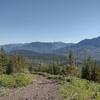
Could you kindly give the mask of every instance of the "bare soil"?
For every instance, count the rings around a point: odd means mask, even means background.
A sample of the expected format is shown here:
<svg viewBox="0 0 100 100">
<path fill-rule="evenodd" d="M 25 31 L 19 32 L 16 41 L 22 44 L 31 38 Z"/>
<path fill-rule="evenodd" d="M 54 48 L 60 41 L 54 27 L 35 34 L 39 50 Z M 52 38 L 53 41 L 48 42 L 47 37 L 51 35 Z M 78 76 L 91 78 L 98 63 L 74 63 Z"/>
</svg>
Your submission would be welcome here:
<svg viewBox="0 0 100 100">
<path fill-rule="evenodd" d="M 24 88 L 20 89 L 13 90 L 13 91 L 8 93 L 8 94 L 1 97 L 0 96 L 0 100 L 62 100 L 59 95 L 58 92 L 58 87 L 59 85 L 57 81 L 53 80 L 49 80 L 42 76 L 37 76 L 36 79 L 36 84 L 33 84 Z"/>
</svg>

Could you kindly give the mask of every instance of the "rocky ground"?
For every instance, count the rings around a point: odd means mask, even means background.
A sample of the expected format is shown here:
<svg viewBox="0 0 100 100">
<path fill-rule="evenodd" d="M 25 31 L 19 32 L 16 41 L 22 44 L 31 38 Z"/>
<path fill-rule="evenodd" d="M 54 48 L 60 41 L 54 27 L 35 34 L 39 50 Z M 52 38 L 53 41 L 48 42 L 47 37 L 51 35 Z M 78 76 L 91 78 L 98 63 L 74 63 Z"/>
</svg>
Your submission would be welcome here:
<svg viewBox="0 0 100 100">
<path fill-rule="evenodd" d="M 57 81 L 53 80 L 49 80 L 42 76 L 37 76 L 36 79 L 36 84 L 33 84 L 27 87 L 20 89 L 16 90 L 12 90 L 14 91 L 8 93 L 7 95 L 0 97 L 0 100 L 62 100 L 59 95 L 58 92 L 58 87 L 59 85 Z"/>
</svg>

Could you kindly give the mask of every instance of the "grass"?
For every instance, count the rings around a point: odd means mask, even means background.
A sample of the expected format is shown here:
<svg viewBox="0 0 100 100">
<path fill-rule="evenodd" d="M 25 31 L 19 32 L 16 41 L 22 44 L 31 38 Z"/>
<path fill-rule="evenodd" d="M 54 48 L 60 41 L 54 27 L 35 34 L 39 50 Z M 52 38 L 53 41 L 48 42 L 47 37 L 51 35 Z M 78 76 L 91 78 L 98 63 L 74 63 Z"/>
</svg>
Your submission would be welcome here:
<svg viewBox="0 0 100 100">
<path fill-rule="evenodd" d="M 17 74 L 5 75 L 7 74 L 0 75 L 0 96 L 6 95 L 15 88 L 16 89 L 18 89 L 23 88 L 32 83 L 33 83 L 33 80 L 35 84 L 35 75 L 22 73 L 15 73 Z"/>
<path fill-rule="evenodd" d="M 16 83 L 16 87 L 21 87 L 26 86 L 32 83 L 33 81 L 33 76 L 30 74 L 18 73 L 19 74 L 14 74 L 13 76 L 14 78 Z"/>
<path fill-rule="evenodd" d="M 2 74 L 4 75 L 0 75 L 0 87 L 4 87 L 11 88 L 21 87 L 31 84 L 33 81 L 33 76 L 30 74 L 18 73 L 16 74 L 8 75 Z"/>
<path fill-rule="evenodd" d="M 63 99 L 64 100 L 100 100 L 100 85 L 99 83 L 95 83 L 95 82 L 82 79 L 74 77 L 66 77 L 59 75 L 53 75 L 45 73 L 38 72 L 40 73 L 37 74 L 42 75 L 48 78 L 48 79 L 52 79 L 57 80 L 61 83 L 59 88 L 59 92 Z"/>
<path fill-rule="evenodd" d="M 90 82 L 86 80 L 81 79 L 73 77 L 67 77 L 63 83 L 62 85 L 61 83 L 60 89 L 60 93 L 63 98 L 63 100 L 100 100 L 100 84 L 92 82 Z"/>
</svg>

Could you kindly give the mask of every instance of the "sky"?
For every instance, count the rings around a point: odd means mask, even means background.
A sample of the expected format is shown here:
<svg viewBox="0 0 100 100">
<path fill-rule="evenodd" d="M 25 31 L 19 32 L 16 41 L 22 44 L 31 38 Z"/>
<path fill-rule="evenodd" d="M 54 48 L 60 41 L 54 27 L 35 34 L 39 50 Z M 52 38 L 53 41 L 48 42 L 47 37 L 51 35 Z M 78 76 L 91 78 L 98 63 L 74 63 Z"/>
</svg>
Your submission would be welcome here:
<svg viewBox="0 0 100 100">
<path fill-rule="evenodd" d="M 55 42 L 60 41 L 68 43 L 70 42 L 70 43 L 74 42 L 74 43 L 78 42 L 83 39 L 88 38 L 93 38 L 99 36 L 100 36 L 100 0 L 0 0 L 0 44 L 19 43 L 26 43 L 38 41 L 45 42 Z"/>
</svg>

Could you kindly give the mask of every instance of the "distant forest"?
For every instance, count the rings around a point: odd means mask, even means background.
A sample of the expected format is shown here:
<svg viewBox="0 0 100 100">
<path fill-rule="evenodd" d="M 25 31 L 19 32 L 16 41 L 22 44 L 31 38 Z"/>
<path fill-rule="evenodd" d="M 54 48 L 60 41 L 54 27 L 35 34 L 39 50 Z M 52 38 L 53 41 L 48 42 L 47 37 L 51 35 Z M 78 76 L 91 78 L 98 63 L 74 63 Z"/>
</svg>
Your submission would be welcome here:
<svg viewBox="0 0 100 100">
<path fill-rule="evenodd" d="M 0 51 L 0 74 L 4 74 L 21 73 L 27 73 L 40 72 L 44 72 L 49 73 L 55 75 L 74 76 L 89 80 L 89 81 L 93 81 L 100 82 L 100 66 L 96 61 L 95 59 L 92 59 L 92 57 L 87 57 L 87 58 L 83 60 L 83 62 L 79 64 L 78 62 L 77 64 L 77 60 L 75 56 L 71 50 L 69 53 L 68 58 L 66 57 L 65 61 L 67 62 L 60 61 L 60 59 L 58 57 L 52 56 L 52 59 L 46 60 L 46 59 L 44 60 L 32 59 L 24 57 L 20 55 L 15 54 L 9 55 L 7 54 L 3 48 L 1 48 Z"/>
</svg>

